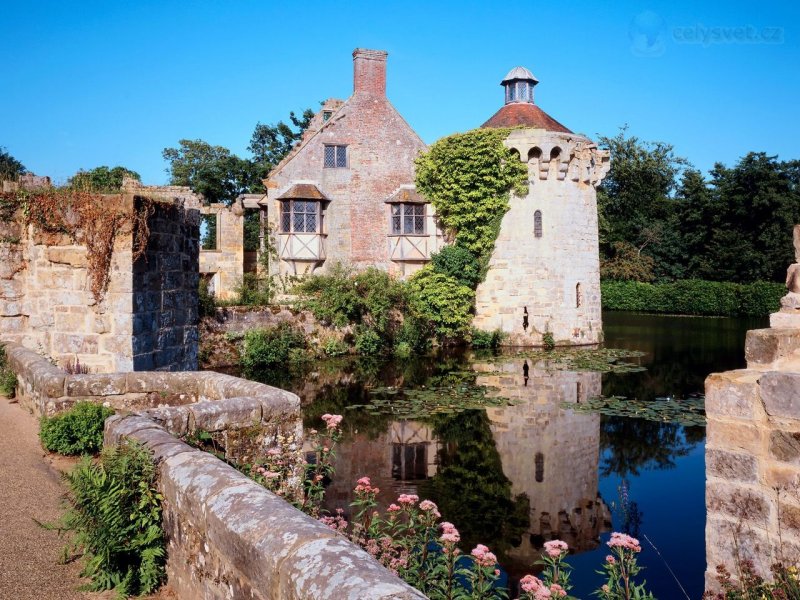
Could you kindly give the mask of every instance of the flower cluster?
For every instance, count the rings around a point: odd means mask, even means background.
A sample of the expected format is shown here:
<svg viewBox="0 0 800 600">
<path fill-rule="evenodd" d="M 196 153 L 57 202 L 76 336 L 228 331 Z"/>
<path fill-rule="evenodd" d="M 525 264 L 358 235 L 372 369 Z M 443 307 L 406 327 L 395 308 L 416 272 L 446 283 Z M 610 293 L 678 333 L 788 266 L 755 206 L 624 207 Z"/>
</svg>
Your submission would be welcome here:
<svg viewBox="0 0 800 600">
<path fill-rule="evenodd" d="M 497 562 L 496 555 L 490 552 L 488 547 L 482 544 L 478 544 L 471 552 L 471 554 L 477 564 L 483 567 L 493 567 Z"/>
<path fill-rule="evenodd" d="M 612 548 L 618 548 L 627 549 L 635 552 L 639 552 L 642 550 L 638 539 L 632 537 L 626 534 L 617 532 L 613 532 L 610 541 L 606 544 Z"/>
<path fill-rule="evenodd" d="M 560 540 L 553 540 L 544 543 L 544 548 L 546 553 L 552 558 L 556 558 L 562 555 L 562 553 L 568 553 L 568 545 L 564 542 Z"/>
<path fill-rule="evenodd" d="M 442 534 L 439 539 L 443 544 L 448 545 L 452 545 L 457 544 L 460 540 L 460 535 L 458 531 L 452 523 L 448 522 L 443 522 L 440 526 L 442 530 Z"/>
<path fill-rule="evenodd" d="M 356 486 L 354 491 L 358 494 L 368 495 L 371 494 L 376 495 L 380 492 L 380 488 L 371 485 L 371 481 L 370 478 L 365 476 L 359 479 Z"/>
<path fill-rule="evenodd" d="M 338 428 L 343 419 L 343 415 L 337 415 L 325 413 L 321 418 L 326 423 L 327 429 L 331 430 Z"/>
<path fill-rule="evenodd" d="M 554 598 L 562 598 L 567 596 L 566 590 L 558 584 L 553 583 L 549 585 L 532 575 L 527 575 L 520 580 L 520 587 L 525 595 L 524 597 L 534 600 L 544 600 Z"/>
</svg>

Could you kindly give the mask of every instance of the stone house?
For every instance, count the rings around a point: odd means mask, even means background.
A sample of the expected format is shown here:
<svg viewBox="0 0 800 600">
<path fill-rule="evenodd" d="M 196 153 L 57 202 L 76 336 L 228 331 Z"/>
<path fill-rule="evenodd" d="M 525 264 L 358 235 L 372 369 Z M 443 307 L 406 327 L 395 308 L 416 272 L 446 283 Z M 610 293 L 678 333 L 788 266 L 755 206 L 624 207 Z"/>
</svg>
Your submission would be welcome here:
<svg viewBox="0 0 800 600">
<path fill-rule="evenodd" d="M 352 96 L 345 101 L 329 98 L 315 116 L 300 142 L 266 178 L 267 197 L 259 203 L 267 208 L 268 218 L 279 261 L 273 261 L 272 273 L 297 275 L 325 271 L 338 262 L 360 267 L 374 266 L 402 276 L 417 270 L 443 245 L 443 237 L 437 227 L 432 208 L 414 189 L 415 157 L 427 147 L 386 97 L 386 51 L 357 49 L 353 52 L 354 88 Z"/>
</svg>

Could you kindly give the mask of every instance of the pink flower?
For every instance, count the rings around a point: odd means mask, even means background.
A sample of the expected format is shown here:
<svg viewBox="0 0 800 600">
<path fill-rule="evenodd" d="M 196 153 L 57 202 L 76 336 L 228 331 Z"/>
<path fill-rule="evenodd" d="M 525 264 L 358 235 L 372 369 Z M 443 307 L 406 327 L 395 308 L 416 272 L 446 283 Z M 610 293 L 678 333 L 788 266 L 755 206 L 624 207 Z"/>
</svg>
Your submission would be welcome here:
<svg viewBox="0 0 800 600">
<path fill-rule="evenodd" d="M 544 548 L 546 552 L 549 556 L 553 558 L 557 558 L 568 551 L 568 545 L 564 542 L 560 540 L 553 540 L 544 543 Z"/>
<path fill-rule="evenodd" d="M 568 593 L 558 584 L 553 583 L 549 588 L 552 596 L 559 597 L 565 597 Z"/>
<path fill-rule="evenodd" d="M 412 506 L 418 502 L 420 498 L 416 495 L 410 494 L 402 494 L 398 497 L 397 502 L 401 505 Z"/>
<path fill-rule="evenodd" d="M 280 473 L 271 471 L 265 471 L 263 474 L 264 477 L 268 479 L 274 479 L 280 477 Z"/>
<path fill-rule="evenodd" d="M 611 555 L 607 555 L 606 557 L 606 561 L 608 564 L 612 564 L 612 565 L 616 563 L 616 559 Z"/>
<path fill-rule="evenodd" d="M 343 419 L 343 415 L 334 415 L 326 413 L 320 418 L 326 423 L 327 429 L 331 430 L 337 428 Z"/>
<path fill-rule="evenodd" d="M 604 584 L 601 588 L 604 593 L 609 593 L 610 591 L 610 589 L 608 585 L 606 584 Z"/>
<path fill-rule="evenodd" d="M 477 564 L 483 567 L 493 567 L 497 562 L 497 558 L 493 553 L 489 551 L 489 548 L 482 544 L 479 544 L 470 552 Z"/>
<path fill-rule="evenodd" d="M 613 548 L 617 547 L 630 550 L 634 552 L 641 552 L 641 547 L 639 541 L 637 539 L 625 534 L 617 532 L 612 532 L 610 541 L 606 544 Z"/>
<path fill-rule="evenodd" d="M 543 584 L 541 580 L 534 576 L 529 574 L 525 576 L 520 580 L 520 584 L 521 588 L 524 592 L 530 593 L 534 593 L 539 590 L 543 588 Z"/>
<path fill-rule="evenodd" d="M 393 503 L 387 508 L 387 512 L 397 512 L 402 510 L 402 508 L 396 504 Z"/>
<path fill-rule="evenodd" d="M 460 535 L 458 531 L 452 523 L 446 522 L 441 523 L 442 532 L 443 532 L 439 539 L 446 544 L 457 544 L 460 540 Z"/>
<path fill-rule="evenodd" d="M 420 503 L 419 508 L 423 511 L 433 511 L 438 509 L 436 508 L 438 508 L 436 504 L 429 500 L 424 500 Z"/>
<path fill-rule="evenodd" d="M 368 486 L 372 485 L 371 484 L 370 478 L 366 476 L 363 477 L 357 480 L 357 485 Z"/>
</svg>

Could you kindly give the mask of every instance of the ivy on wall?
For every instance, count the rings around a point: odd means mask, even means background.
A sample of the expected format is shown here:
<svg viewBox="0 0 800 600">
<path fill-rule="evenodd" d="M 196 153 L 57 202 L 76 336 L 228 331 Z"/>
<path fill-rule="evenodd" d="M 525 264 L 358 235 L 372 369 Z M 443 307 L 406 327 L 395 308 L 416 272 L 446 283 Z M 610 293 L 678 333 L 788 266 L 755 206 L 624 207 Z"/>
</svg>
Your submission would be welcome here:
<svg viewBox="0 0 800 600">
<path fill-rule="evenodd" d="M 512 190 L 521 195 L 527 193 L 527 165 L 520 160 L 518 154 L 502 145 L 511 129 L 477 129 L 443 138 L 432 145 L 429 150 L 416 159 L 416 189 L 430 201 L 435 208 L 439 222 L 450 238 L 471 252 L 483 263 L 488 262 L 498 234 L 501 220 L 508 208 L 509 195 Z"/>
</svg>

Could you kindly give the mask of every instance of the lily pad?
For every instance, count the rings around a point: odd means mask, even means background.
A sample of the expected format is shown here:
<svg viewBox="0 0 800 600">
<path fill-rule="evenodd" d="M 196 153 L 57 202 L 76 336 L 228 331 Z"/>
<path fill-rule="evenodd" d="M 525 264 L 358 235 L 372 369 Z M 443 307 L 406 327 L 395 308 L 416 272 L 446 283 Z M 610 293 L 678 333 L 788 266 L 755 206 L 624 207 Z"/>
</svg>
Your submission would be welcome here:
<svg viewBox="0 0 800 600">
<path fill-rule="evenodd" d="M 649 401 L 645 401 L 618 396 L 603 397 L 593 397 L 582 403 L 562 403 L 562 407 L 578 412 L 595 412 L 606 415 L 637 418 L 661 422 L 670 422 L 685 426 L 705 426 L 704 397 L 700 396 L 694 396 L 682 399 L 669 397 L 659 398 Z"/>
</svg>

